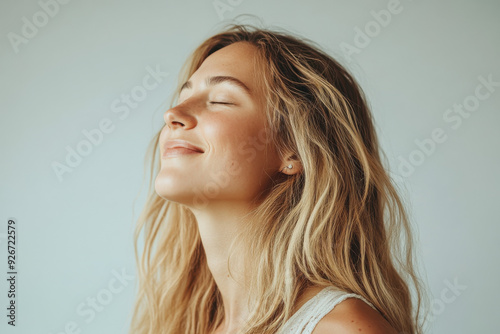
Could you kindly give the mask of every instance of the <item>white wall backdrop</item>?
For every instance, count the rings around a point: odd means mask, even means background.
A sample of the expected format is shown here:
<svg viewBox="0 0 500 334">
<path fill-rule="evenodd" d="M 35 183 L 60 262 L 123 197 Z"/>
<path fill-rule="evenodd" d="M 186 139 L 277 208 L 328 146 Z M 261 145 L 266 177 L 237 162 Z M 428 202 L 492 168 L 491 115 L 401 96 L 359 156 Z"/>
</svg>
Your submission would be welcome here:
<svg viewBox="0 0 500 334">
<path fill-rule="evenodd" d="M 162 117 L 182 62 L 195 46 L 239 14 L 253 14 L 269 25 L 281 27 L 315 41 L 349 67 L 366 92 L 376 121 L 382 146 L 390 161 L 391 172 L 403 188 L 418 235 L 421 260 L 432 294 L 434 318 L 428 333 L 497 333 L 500 234 L 499 199 L 500 49 L 500 1 L 469 1 L 459 0 L 295 1 L 231 0 L 147 1 L 7 0 L 0 3 L 0 133 L 1 139 L 0 190 L 0 282 L 0 333 L 56 334 L 65 333 L 127 333 L 134 295 L 135 263 L 133 252 L 133 228 L 144 199 L 141 191 L 144 152 L 152 135 L 162 126 Z M 16 222 L 16 327 L 9 325 L 7 236 L 9 218 Z M 53 164 L 67 166 L 57 174 Z M 71 152 L 86 152 L 79 159 Z M 216 10 L 223 4 L 226 11 Z"/>
</svg>

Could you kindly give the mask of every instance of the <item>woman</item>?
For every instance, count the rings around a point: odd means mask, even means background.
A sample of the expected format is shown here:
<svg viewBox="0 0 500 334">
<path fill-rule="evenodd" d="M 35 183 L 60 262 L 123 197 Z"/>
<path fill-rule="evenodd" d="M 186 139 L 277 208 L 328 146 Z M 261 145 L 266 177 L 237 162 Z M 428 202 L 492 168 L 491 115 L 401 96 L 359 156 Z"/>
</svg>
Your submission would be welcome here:
<svg viewBox="0 0 500 334">
<path fill-rule="evenodd" d="M 362 91 L 352 76 L 337 62 L 308 40 L 277 31 L 259 29 L 253 26 L 232 24 L 224 31 L 206 40 L 191 55 L 184 66 L 172 107 L 164 113 L 165 126 L 153 139 L 149 151 L 152 155 L 151 173 L 156 175 L 153 186 L 151 177 L 150 193 L 136 230 L 135 249 L 140 284 L 130 333 L 212 334 L 243 333 L 323 334 L 356 333 L 423 333 L 418 318 L 422 296 L 421 283 L 413 268 L 410 226 L 401 201 L 379 157 L 379 147 L 371 115 Z M 404 261 L 397 254 L 397 238 L 402 228 L 407 239 Z M 144 249 L 140 262 L 137 253 L 137 239 L 144 228 Z M 408 279 L 415 284 L 418 300 L 416 309 L 412 302 Z"/>
</svg>

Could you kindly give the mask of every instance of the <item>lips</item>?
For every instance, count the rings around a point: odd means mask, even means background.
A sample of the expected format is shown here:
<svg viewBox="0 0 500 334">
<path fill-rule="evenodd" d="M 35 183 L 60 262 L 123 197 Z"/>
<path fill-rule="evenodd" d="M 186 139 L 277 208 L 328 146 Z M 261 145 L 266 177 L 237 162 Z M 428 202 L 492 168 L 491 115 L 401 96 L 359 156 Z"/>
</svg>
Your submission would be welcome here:
<svg viewBox="0 0 500 334">
<path fill-rule="evenodd" d="M 190 143 L 184 140 L 177 139 L 175 140 L 169 140 L 165 142 L 164 147 L 163 156 L 182 154 L 198 153 L 202 153 L 204 152 L 201 148 Z"/>
</svg>

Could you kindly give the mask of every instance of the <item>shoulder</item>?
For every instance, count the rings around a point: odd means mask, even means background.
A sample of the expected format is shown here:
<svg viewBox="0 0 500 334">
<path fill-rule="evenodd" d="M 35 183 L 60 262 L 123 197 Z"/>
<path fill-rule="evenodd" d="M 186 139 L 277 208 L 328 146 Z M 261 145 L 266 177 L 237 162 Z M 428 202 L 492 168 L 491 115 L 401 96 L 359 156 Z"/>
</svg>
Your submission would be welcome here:
<svg viewBox="0 0 500 334">
<path fill-rule="evenodd" d="M 374 309 L 359 298 L 348 297 L 337 305 L 319 321 L 311 334 L 351 334 L 355 333 L 374 334 L 396 334 L 396 331 L 379 312 Z"/>
</svg>

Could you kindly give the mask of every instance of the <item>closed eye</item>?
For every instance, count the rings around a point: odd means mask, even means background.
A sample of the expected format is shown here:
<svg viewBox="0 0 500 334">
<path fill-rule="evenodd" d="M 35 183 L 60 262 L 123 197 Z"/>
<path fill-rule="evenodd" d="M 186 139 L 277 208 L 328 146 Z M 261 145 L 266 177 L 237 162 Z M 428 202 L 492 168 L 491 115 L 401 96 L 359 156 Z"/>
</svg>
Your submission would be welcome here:
<svg viewBox="0 0 500 334">
<path fill-rule="evenodd" d="M 224 102 L 214 101 L 209 101 L 210 104 L 222 104 L 229 105 L 233 105 L 233 103 Z"/>
</svg>

